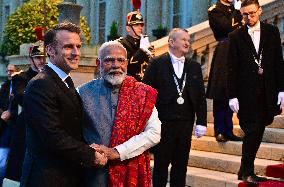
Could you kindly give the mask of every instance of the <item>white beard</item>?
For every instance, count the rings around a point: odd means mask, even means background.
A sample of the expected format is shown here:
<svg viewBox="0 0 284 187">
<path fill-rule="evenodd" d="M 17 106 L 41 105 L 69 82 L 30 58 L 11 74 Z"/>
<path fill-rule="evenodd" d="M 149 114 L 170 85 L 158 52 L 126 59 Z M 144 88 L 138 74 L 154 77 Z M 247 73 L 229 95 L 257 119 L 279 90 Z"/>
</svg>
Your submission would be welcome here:
<svg viewBox="0 0 284 187">
<path fill-rule="evenodd" d="M 116 75 L 117 76 L 110 75 L 108 74 L 103 76 L 104 79 L 112 85 L 114 86 L 121 85 L 124 79 L 125 79 L 126 73 L 124 73 L 118 76 Z"/>
<path fill-rule="evenodd" d="M 110 83 L 110 84 L 114 86 L 121 85 L 126 76 L 126 72 L 124 72 L 121 70 L 115 70 L 111 69 L 108 73 L 103 73 L 103 72 L 102 68 L 101 71 L 103 79 Z M 122 74 L 118 75 L 114 75 L 110 73 L 112 72 L 115 72 L 118 71 Z"/>
</svg>

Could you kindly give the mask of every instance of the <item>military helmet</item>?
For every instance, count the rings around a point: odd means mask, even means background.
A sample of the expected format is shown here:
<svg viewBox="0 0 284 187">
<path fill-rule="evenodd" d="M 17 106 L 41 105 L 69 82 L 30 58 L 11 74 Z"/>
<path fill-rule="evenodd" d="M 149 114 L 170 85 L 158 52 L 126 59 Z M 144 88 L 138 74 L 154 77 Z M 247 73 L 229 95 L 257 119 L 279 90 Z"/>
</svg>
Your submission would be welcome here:
<svg viewBox="0 0 284 187">
<path fill-rule="evenodd" d="M 39 57 L 43 56 L 41 57 L 45 56 L 44 46 L 44 42 L 41 40 L 40 40 L 36 42 L 30 47 L 29 54 L 30 57 L 36 57 L 41 56 Z"/>
<path fill-rule="evenodd" d="M 126 25 L 129 26 L 135 25 L 138 24 L 143 24 L 144 26 L 144 23 L 142 15 L 140 12 L 141 11 L 131 11 L 133 12 L 129 12 L 127 15 L 127 20 Z"/>
</svg>

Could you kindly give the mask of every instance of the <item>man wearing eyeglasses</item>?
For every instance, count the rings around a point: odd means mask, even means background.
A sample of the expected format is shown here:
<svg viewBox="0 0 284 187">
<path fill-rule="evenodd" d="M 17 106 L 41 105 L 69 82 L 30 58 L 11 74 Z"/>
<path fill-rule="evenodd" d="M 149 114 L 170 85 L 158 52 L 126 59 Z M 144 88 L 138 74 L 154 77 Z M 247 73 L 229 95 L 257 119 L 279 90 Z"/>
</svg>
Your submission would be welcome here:
<svg viewBox="0 0 284 187">
<path fill-rule="evenodd" d="M 150 158 L 147 150 L 158 143 L 160 139 L 161 122 L 158 118 L 158 114 L 155 105 L 157 95 L 157 91 L 149 86 L 137 81 L 134 77 L 127 76 L 127 52 L 123 45 L 117 41 L 111 41 L 103 44 L 99 50 L 99 57 L 97 63 L 100 68 L 101 78 L 93 80 L 79 87 L 79 93 L 82 99 L 85 113 L 83 124 L 83 133 L 87 143 L 92 145 L 96 150 L 105 154 L 109 161 L 108 166 L 97 169 L 88 169 L 86 177 L 87 187 L 108 186 L 139 186 L 150 187 L 151 183 Z"/>
<path fill-rule="evenodd" d="M 246 183 L 255 185 L 268 179 L 256 176 L 254 172 L 254 161 L 262 139 L 264 131 L 266 126 L 272 123 L 274 116 L 280 114 L 282 108 L 284 104 L 284 65 L 282 53 L 280 34 L 278 28 L 266 23 L 260 22 L 260 17 L 262 10 L 259 4 L 258 0 L 244 0 L 241 5 L 241 12 L 244 18 L 245 25 L 239 29 L 229 34 L 230 43 L 229 52 L 229 75 L 228 79 L 229 95 L 229 105 L 232 110 L 237 113 L 241 127 L 245 134 L 242 147 L 242 156 L 241 165 L 238 174 L 238 179 L 242 180 Z"/>
</svg>

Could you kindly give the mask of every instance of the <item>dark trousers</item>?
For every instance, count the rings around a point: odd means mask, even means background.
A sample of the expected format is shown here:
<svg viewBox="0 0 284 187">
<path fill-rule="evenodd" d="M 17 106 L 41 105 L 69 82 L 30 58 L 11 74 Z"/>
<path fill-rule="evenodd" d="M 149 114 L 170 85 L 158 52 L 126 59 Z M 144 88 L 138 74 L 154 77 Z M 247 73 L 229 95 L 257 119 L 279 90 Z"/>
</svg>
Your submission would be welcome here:
<svg viewBox="0 0 284 187">
<path fill-rule="evenodd" d="M 153 181 L 153 187 L 165 187 L 167 183 L 168 171 L 168 167 L 171 163 L 170 180 L 170 187 L 184 187 L 186 178 L 187 167 L 191 142 L 192 130 L 193 126 L 193 122 L 189 121 L 162 121 L 161 136 L 161 140 L 159 144 L 155 147 L 154 152 L 154 158 Z"/>
<path fill-rule="evenodd" d="M 254 174 L 254 161 L 256 157 L 257 152 L 260 146 L 263 136 L 265 128 L 265 125 L 261 125 L 254 123 L 247 123 L 243 124 L 241 123 L 240 125 L 243 130 L 245 134 L 244 138 L 243 139 L 242 152 L 241 167 L 240 165 L 239 175 L 242 176 L 248 176 Z"/>
<path fill-rule="evenodd" d="M 233 132 L 232 133 L 233 128 L 233 124 L 232 119 L 233 113 L 231 109 L 229 108 L 229 104 L 228 100 L 219 100 L 213 99 L 213 108 L 214 124 L 214 128 L 215 136 L 219 135 L 217 134 L 222 134 L 226 136 L 231 136 Z"/>
</svg>

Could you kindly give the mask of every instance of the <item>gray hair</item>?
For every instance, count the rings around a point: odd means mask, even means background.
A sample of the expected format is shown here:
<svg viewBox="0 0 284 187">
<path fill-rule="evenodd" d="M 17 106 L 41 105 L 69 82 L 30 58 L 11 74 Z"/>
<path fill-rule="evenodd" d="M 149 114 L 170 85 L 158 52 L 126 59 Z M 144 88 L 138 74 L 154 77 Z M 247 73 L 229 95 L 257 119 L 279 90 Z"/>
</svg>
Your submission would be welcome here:
<svg viewBox="0 0 284 187">
<path fill-rule="evenodd" d="M 174 40 L 176 40 L 177 36 L 177 33 L 181 31 L 188 33 L 189 32 L 185 29 L 179 28 L 173 28 L 170 32 L 169 34 L 168 41 L 171 39 Z"/>
<path fill-rule="evenodd" d="M 99 49 L 98 57 L 101 61 L 104 58 L 109 51 L 109 48 L 120 48 L 125 51 L 127 57 L 127 51 L 126 49 L 119 41 L 115 40 L 114 41 L 110 41 L 103 43 Z"/>
</svg>

